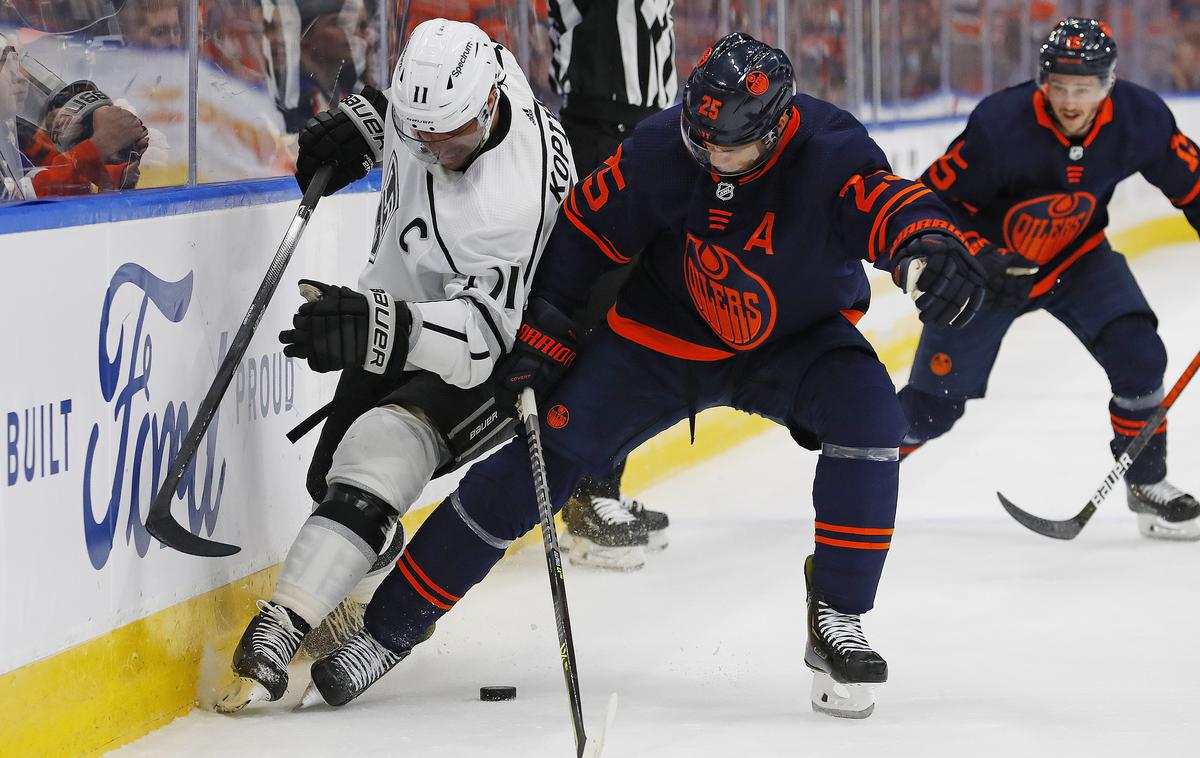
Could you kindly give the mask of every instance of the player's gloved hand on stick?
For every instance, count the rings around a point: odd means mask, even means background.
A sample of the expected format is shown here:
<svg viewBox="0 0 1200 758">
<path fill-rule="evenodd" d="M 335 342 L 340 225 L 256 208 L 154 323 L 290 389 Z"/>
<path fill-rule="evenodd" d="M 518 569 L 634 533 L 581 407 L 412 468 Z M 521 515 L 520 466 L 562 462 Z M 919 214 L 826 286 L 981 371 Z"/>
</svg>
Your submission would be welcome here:
<svg viewBox="0 0 1200 758">
<path fill-rule="evenodd" d="M 308 121 L 299 136 L 296 178 L 302 191 L 306 191 L 316 171 L 325 163 L 333 163 L 336 168 L 323 193 L 328 196 L 364 176 L 382 158 L 385 132 L 384 127 L 388 104 L 385 94 L 367 85 L 360 94 L 346 96 L 334 108 L 317 114 Z"/>
<path fill-rule="evenodd" d="M 1009 309 L 1019 309 L 1025 305 L 1037 280 L 1038 265 L 1033 261 L 1019 254 L 988 243 L 976 253 L 976 257 L 985 269 L 991 302 L 997 307 Z"/>
<path fill-rule="evenodd" d="M 339 287 L 310 280 L 300 280 L 301 292 L 308 301 L 301 305 L 293 318 L 293 329 L 282 331 L 279 335 L 286 356 L 306 359 L 314 372 L 328 372 L 358 366 L 370 373 L 393 376 L 403 371 L 407 357 L 412 316 L 407 304 L 393 299 L 384 290 L 372 290 L 365 295 L 347 287 Z"/>
<path fill-rule="evenodd" d="M 513 407 L 524 387 L 532 387 L 537 396 L 542 397 L 551 389 L 576 357 L 576 333 L 572 321 L 555 306 L 543 299 L 534 297 L 528 304 L 512 350 L 498 364 L 493 374 L 499 401 L 506 407 Z"/>
<path fill-rule="evenodd" d="M 982 306 L 986 289 L 986 271 L 958 239 L 950 235 L 933 232 L 922 235 L 910 241 L 895 254 L 896 262 L 892 272 L 894 281 L 915 300 L 921 322 L 945 326 L 961 327 L 967 324 Z"/>
</svg>

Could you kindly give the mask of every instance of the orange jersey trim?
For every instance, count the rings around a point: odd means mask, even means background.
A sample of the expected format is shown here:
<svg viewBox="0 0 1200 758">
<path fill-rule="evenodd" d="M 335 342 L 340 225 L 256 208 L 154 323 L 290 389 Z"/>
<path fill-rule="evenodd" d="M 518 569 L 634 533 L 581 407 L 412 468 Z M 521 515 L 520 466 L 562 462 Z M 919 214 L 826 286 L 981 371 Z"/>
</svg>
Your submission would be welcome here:
<svg viewBox="0 0 1200 758">
<path fill-rule="evenodd" d="M 622 265 L 629 263 L 630 258 L 620 253 L 612 242 L 605 236 L 597 233 L 590 229 L 583 221 L 578 211 L 576 199 L 576 189 L 572 190 L 563 206 L 563 210 L 569 220 L 573 225 L 594 242 L 603 254 L 611 260 Z"/>
<path fill-rule="evenodd" d="M 1044 294 L 1052 288 L 1058 277 L 1063 271 L 1078 260 L 1081 256 L 1097 247 L 1106 238 L 1103 229 L 1087 240 L 1073 253 L 1033 287 L 1030 293 L 1031 298 Z"/>
<path fill-rule="evenodd" d="M 893 195 L 887 202 L 876 216 L 871 231 L 868 243 L 868 253 L 870 261 L 875 261 L 879 251 L 885 248 L 886 244 L 885 232 L 887 222 L 891 216 L 913 201 L 923 196 L 933 193 L 921 183 L 916 183 Z M 904 202 L 897 203 L 907 196 Z"/>
<path fill-rule="evenodd" d="M 856 326 L 858 322 L 862 319 L 865 314 L 865 311 L 854 309 L 843 309 L 839 311 L 851 324 Z"/>
<path fill-rule="evenodd" d="M 624 338 L 662 354 L 677 358 L 698 361 L 718 361 L 733 357 L 734 353 L 706 346 L 696 344 L 625 317 L 618 314 L 615 306 L 608 311 L 607 322 L 609 326 L 615 333 Z"/>
<path fill-rule="evenodd" d="M 1188 194 L 1179 200 L 1173 200 L 1171 201 L 1175 206 L 1180 207 L 1184 206 L 1192 202 L 1200 192 L 1200 179 L 1198 179 L 1196 183 Z"/>
<path fill-rule="evenodd" d="M 744 185 L 762 176 L 772 168 L 798 130 L 801 120 L 800 113 L 793 104 L 789 116 L 789 120 L 779 144 L 773 155 L 764 166 L 739 180 L 739 185 Z"/>
<path fill-rule="evenodd" d="M 895 529 L 891 528 L 870 528 L 835 525 L 822 522 L 815 522 L 815 528 L 823 530 L 851 534 L 885 536 L 892 535 Z"/>
<path fill-rule="evenodd" d="M 815 541 L 822 544 L 838 547 L 867 550 L 886 550 L 890 548 L 890 542 L 882 543 L 877 543 L 852 541 L 833 539 L 817 535 Z"/>
</svg>

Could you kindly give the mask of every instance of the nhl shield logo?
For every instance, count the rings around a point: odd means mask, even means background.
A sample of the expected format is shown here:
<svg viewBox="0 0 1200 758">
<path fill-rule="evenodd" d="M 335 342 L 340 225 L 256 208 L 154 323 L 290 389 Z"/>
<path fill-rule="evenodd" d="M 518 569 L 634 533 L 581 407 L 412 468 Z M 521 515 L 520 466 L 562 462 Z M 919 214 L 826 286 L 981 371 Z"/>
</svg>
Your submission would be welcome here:
<svg viewBox="0 0 1200 758">
<path fill-rule="evenodd" d="M 734 191 L 734 185 L 729 182 L 719 182 L 716 191 L 716 197 L 723 201 L 728 201 L 733 197 Z"/>
<path fill-rule="evenodd" d="M 1084 150 L 1082 146 L 1075 145 L 1070 147 L 1068 154 L 1070 160 L 1077 161 L 1083 157 Z"/>
</svg>

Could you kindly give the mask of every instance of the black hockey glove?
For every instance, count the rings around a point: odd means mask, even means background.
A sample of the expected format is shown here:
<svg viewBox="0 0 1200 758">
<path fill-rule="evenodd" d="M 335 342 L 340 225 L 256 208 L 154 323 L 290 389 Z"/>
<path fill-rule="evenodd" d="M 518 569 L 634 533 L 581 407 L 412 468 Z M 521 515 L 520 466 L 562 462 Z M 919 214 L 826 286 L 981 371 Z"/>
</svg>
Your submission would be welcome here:
<svg viewBox="0 0 1200 758">
<path fill-rule="evenodd" d="M 1039 266 L 1033 261 L 1015 252 L 1009 252 L 988 242 L 976 253 L 976 257 L 986 272 L 986 280 L 991 302 L 994 307 L 1005 309 L 1022 309 L 1028 301 L 1032 290 L 1037 281 L 1035 274 L 1039 271 Z"/>
<path fill-rule="evenodd" d="M 383 290 L 371 290 L 366 296 L 347 287 L 337 287 L 310 280 L 300 280 L 301 292 L 308 301 L 300 306 L 293 318 L 293 329 L 278 334 L 286 356 L 306 359 L 315 372 L 337 371 L 353 366 L 359 366 L 369 373 L 394 376 L 403 371 L 408 354 L 411 314 L 405 302 L 394 300 Z"/>
<path fill-rule="evenodd" d="M 922 235 L 910 241 L 895 254 L 896 263 L 893 269 L 893 279 L 904 291 L 912 296 L 919 311 L 921 322 L 945 326 L 961 327 L 967 324 L 981 308 L 986 290 L 986 271 L 958 239 L 952 236 L 935 232 Z"/>
<path fill-rule="evenodd" d="M 498 363 L 493 376 L 499 402 L 506 408 L 514 407 L 520 394 L 525 387 L 531 387 L 540 399 L 551 389 L 576 357 L 576 333 L 572 321 L 556 307 L 541 298 L 533 298 L 529 303 L 524 314 L 524 320 L 517 333 L 513 349 Z"/>
<path fill-rule="evenodd" d="M 299 136 L 296 178 L 302 191 L 306 191 L 313 176 L 323 164 L 332 163 L 336 168 L 322 195 L 328 196 L 366 175 L 371 168 L 382 159 L 385 133 L 384 127 L 388 104 L 385 94 L 367 85 L 359 95 L 347 95 L 332 109 L 318 113 L 308 121 Z"/>
</svg>

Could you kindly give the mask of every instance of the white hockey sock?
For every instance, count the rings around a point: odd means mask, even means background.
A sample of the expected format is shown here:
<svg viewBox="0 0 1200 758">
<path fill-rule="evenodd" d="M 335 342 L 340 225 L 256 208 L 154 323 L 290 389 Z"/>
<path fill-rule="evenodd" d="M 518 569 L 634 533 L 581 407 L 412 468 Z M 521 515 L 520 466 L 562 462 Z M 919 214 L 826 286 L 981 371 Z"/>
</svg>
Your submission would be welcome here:
<svg viewBox="0 0 1200 758">
<path fill-rule="evenodd" d="M 312 516 L 304 524 L 286 558 L 271 601 L 284 605 L 302 617 L 314 628 L 344 599 L 367 574 L 377 556 L 363 540 L 341 524 L 320 516 Z"/>
</svg>

